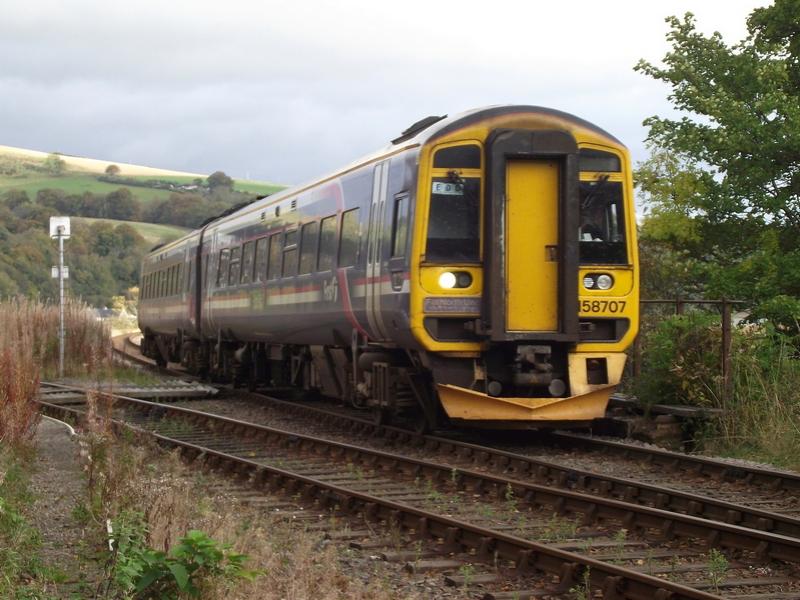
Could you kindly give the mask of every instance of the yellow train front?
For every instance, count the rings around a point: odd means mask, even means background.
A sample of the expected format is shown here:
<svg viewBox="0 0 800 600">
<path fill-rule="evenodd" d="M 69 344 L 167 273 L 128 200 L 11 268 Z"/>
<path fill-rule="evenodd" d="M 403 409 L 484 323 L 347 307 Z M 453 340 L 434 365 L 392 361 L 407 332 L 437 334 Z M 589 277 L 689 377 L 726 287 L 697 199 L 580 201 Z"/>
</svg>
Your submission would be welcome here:
<svg viewBox="0 0 800 600">
<path fill-rule="evenodd" d="M 635 217 L 629 154 L 621 143 L 598 127 L 565 113 L 532 107 L 503 107 L 476 112 L 429 133 L 421 150 L 410 279 L 410 320 L 414 337 L 422 347 L 443 410 L 452 422 L 482 427 L 570 426 L 603 416 L 611 393 L 620 381 L 626 358 L 624 351 L 637 334 L 639 309 Z"/>
<path fill-rule="evenodd" d="M 610 395 L 621 378 L 627 348 L 638 329 L 638 294 L 635 222 L 629 155 L 618 140 L 594 125 L 563 112 L 531 106 L 501 106 L 475 110 L 448 118 L 429 118 L 416 123 L 386 147 L 327 176 L 259 200 L 151 252 L 143 261 L 139 315 L 143 352 L 161 364 L 178 361 L 199 375 L 274 389 L 294 388 L 334 398 L 372 412 L 379 421 L 412 418 L 421 429 L 449 425 L 508 428 L 573 425 L 603 416 Z"/>
</svg>

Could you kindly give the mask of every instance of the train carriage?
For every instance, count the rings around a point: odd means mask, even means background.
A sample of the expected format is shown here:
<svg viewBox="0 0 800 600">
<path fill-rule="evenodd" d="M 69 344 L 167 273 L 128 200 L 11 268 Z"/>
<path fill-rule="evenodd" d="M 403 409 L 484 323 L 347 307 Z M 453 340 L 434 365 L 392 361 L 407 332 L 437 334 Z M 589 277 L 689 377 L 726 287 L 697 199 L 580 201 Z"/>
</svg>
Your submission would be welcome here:
<svg viewBox="0 0 800 600">
<path fill-rule="evenodd" d="M 582 423 L 603 415 L 610 395 L 622 376 L 625 354 L 638 329 L 638 289 L 635 221 L 629 155 L 619 140 L 590 123 L 556 110 L 525 106 L 502 106 L 475 110 L 451 118 L 429 117 L 413 125 L 384 149 L 322 179 L 263 198 L 147 255 L 143 263 L 139 320 L 144 336 L 143 351 L 161 363 L 173 360 L 209 377 L 245 382 L 251 386 L 293 387 L 319 392 L 372 411 L 380 421 L 411 414 L 421 428 L 449 423 L 486 427 L 558 426 Z"/>
</svg>

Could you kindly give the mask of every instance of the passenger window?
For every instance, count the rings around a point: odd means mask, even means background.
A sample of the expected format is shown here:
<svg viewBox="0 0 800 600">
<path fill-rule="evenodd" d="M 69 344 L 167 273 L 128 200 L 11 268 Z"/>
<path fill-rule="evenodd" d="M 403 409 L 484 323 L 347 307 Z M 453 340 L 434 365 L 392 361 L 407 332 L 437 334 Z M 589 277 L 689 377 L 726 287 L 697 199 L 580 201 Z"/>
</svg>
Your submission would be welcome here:
<svg viewBox="0 0 800 600">
<path fill-rule="evenodd" d="M 391 257 L 405 256 L 405 251 L 407 238 L 408 224 L 408 195 L 404 194 L 395 198 L 394 212 L 393 217 L 392 246 L 392 250 Z"/>
<path fill-rule="evenodd" d="M 270 236 L 269 251 L 269 256 L 268 279 L 273 280 L 280 277 L 280 273 L 282 254 L 281 239 L 283 234 L 277 233 Z"/>
<path fill-rule="evenodd" d="M 255 281 L 266 281 L 267 277 L 266 276 L 268 253 L 268 237 L 263 237 L 256 240 L 255 263 L 255 276 L 254 274 Z"/>
<path fill-rule="evenodd" d="M 342 217 L 342 222 L 339 253 L 339 267 L 351 266 L 357 264 L 359 252 L 360 238 L 360 232 L 359 209 L 357 208 L 344 213 Z"/>
<path fill-rule="evenodd" d="M 230 249 L 222 249 L 219 255 L 216 287 L 223 287 L 227 284 L 227 280 L 229 257 Z"/>
<path fill-rule="evenodd" d="M 244 244 L 243 250 L 241 272 L 241 283 L 245 284 L 252 282 L 253 267 L 255 244 L 252 240 Z"/>
<path fill-rule="evenodd" d="M 229 276 L 228 285 L 234 285 L 238 284 L 240 276 L 241 256 L 241 247 L 236 247 L 231 250 L 230 257 Z"/>
<path fill-rule="evenodd" d="M 283 253 L 283 264 L 282 277 L 290 277 L 297 274 L 297 243 L 298 233 L 296 229 L 292 231 L 286 232 Z"/>
<path fill-rule="evenodd" d="M 299 275 L 311 273 L 314 269 L 314 263 L 316 256 L 317 244 L 318 222 L 304 224 L 301 231 L 301 242 Z"/>
<path fill-rule="evenodd" d="M 333 215 L 325 218 L 321 221 L 319 241 L 319 251 L 317 269 L 319 271 L 326 271 L 334 269 L 337 237 L 336 234 L 337 216 Z"/>
</svg>

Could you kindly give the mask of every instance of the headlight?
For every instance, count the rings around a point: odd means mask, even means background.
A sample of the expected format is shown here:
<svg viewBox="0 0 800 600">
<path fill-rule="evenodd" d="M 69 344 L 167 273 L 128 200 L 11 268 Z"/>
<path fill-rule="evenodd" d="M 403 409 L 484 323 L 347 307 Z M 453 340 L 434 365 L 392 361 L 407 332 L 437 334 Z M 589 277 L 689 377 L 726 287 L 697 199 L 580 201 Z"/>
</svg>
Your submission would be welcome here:
<svg viewBox="0 0 800 600">
<path fill-rule="evenodd" d="M 444 289 L 451 289 L 455 287 L 457 282 L 457 279 L 455 274 L 451 272 L 444 272 L 439 275 L 438 282 L 439 286 Z"/>
<path fill-rule="evenodd" d="M 602 274 L 597 277 L 596 284 L 598 289 L 603 290 L 607 290 L 612 287 L 614 282 L 612 277 L 606 274 Z"/>
<path fill-rule="evenodd" d="M 583 285 L 585 289 L 591 289 L 594 287 L 595 283 L 594 277 L 590 276 L 585 276 L 583 279 Z"/>
</svg>

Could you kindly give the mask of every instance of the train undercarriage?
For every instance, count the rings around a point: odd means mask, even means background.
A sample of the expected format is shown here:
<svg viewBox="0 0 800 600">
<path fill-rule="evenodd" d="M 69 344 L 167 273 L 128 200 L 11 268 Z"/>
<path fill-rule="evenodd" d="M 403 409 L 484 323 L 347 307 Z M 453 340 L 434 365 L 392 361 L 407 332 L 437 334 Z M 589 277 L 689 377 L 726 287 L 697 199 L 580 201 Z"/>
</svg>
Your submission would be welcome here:
<svg viewBox="0 0 800 600">
<path fill-rule="evenodd" d="M 209 341 L 145 333 L 141 352 L 163 367 L 168 362 L 179 363 L 189 372 L 207 380 L 288 395 L 319 396 L 335 399 L 368 413 L 376 424 L 401 423 L 421 432 L 451 426 L 512 429 L 585 426 L 604 413 L 607 402 L 621 375 L 625 354 L 571 355 L 568 345 L 518 343 L 498 344 L 478 356 L 448 356 L 369 344 L 355 337 L 350 347 L 256 343 L 221 339 Z"/>
</svg>

